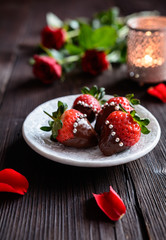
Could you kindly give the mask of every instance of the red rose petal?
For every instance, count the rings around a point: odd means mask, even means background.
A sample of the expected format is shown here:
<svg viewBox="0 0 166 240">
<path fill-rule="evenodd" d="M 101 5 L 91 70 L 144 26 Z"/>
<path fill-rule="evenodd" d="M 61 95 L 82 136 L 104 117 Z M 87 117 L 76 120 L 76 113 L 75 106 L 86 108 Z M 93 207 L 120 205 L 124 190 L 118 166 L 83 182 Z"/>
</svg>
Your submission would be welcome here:
<svg viewBox="0 0 166 240">
<path fill-rule="evenodd" d="M 23 195 L 27 192 L 29 185 L 28 181 L 27 180 L 24 176 L 12 169 L 5 169 L 1 171 L 0 172 L 0 192 L 10 192 L 17 193 Z"/>
<path fill-rule="evenodd" d="M 163 102 L 166 103 L 166 85 L 162 83 L 159 84 L 154 87 L 150 87 L 147 91 L 149 94 L 158 98 Z"/>
<path fill-rule="evenodd" d="M 101 209 L 111 220 L 116 221 L 120 219 L 125 213 L 126 212 L 126 208 L 122 200 L 119 196 L 113 189 L 110 185 L 110 190 L 109 192 L 105 192 L 101 194 L 93 194 L 98 205 Z"/>
</svg>

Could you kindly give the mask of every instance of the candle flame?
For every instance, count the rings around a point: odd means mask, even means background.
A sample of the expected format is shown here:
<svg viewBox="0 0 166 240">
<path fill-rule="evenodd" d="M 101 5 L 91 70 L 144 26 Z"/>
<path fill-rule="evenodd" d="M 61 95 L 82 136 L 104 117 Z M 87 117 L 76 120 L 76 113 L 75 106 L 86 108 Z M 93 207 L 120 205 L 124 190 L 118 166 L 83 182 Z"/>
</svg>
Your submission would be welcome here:
<svg viewBox="0 0 166 240">
<path fill-rule="evenodd" d="M 145 63 L 146 64 L 151 65 L 151 64 L 153 60 L 153 58 L 149 55 L 145 55 L 144 59 Z"/>
</svg>

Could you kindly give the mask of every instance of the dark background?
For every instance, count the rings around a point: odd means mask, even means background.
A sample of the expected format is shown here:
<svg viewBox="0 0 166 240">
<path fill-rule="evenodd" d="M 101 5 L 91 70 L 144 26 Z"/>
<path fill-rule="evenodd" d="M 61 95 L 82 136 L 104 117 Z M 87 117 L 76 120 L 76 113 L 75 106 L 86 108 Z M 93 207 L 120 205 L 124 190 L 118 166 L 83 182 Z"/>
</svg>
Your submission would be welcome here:
<svg viewBox="0 0 166 240">
<path fill-rule="evenodd" d="M 80 72 L 67 75 L 64 82 L 57 81 L 52 86 L 46 86 L 42 84 L 33 76 L 31 67 L 28 63 L 29 58 L 33 55 L 35 46 L 40 40 L 40 30 L 46 25 L 45 16 L 47 12 L 52 12 L 63 19 L 83 16 L 90 17 L 95 13 L 116 6 L 120 8 L 121 15 L 125 15 L 145 10 L 158 10 L 162 15 L 166 15 L 166 4 L 164 0 L 140 1 L 107 1 L 101 0 L 85 1 L 50 1 L 34 1 L 23 0 L 17 1 L 1 1 L 0 1 L 0 135 L 0 169 L 13 168 L 26 176 L 30 184 L 28 192 L 23 198 L 13 194 L 0 193 L 0 240 L 40 239 L 71 240 L 110 240 L 117 240 L 165 239 L 166 234 L 165 225 L 165 185 L 166 153 L 165 146 L 166 132 L 165 127 L 166 119 L 165 115 L 166 106 L 159 100 L 146 94 L 147 85 L 142 87 L 128 78 L 125 65 L 121 65 L 94 78 Z M 160 142 L 152 152 L 134 162 L 118 166 L 105 168 L 81 168 L 59 164 L 42 157 L 30 149 L 23 139 L 21 131 L 24 119 L 32 110 L 40 104 L 51 99 L 67 95 L 80 93 L 80 89 L 85 85 L 90 86 L 96 84 L 105 87 L 108 94 L 115 94 L 124 95 L 133 91 L 141 102 L 158 120 L 162 130 Z M 127 213 L 122 219 L 115 223 L 110 221 L 97 206 L 92 196 L 92 192 L 98 193 L 108 191 L 110 184 L 123 200 L 127 208 Z"/>
</svg>

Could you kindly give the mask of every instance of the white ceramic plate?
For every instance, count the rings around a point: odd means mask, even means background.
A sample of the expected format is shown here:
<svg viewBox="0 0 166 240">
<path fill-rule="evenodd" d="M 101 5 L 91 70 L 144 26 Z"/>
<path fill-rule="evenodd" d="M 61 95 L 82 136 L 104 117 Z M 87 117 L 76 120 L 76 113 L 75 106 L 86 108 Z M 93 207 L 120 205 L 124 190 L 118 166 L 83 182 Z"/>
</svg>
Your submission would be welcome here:
<svg viewBox="0 0 166 240">
<path fill-rule="evenodd" d="M 148 127 L 151 131 L 149 135 L 141 135 L 140 141 L 128 150 L 111 156 L 104 156 L 101 152 L 98 146 L 92 148 L 86 149 L 79 149 L 67 147 L 59 143 L 54 142 L 50 140 L 50 136 L 51 132 L 45 132 L 39 129 L 41 126 L 48 125 L 49 117 L 42 111 L 44 110 L 50 113 L 56 111 L 57 107 L 57 103 L 59 100 L 68 104 L 68 110 L 72 107 L 73 102 L 78 95 L 72 95 L 68 96 L 62 97 L 48 101 L 40 105 L 36 108 L 28 115 L 23 124 L 22 130 L 23 136 L 28 145 L 35 151 L 41 155 L 56 162 L 59 162 L 65 164 L 78 166 L 89 167 L 103 167 L 124 164 L 137 159 L 143 156 L 149 152 L 155 147 L 159 140 L 161 132 L 160 127 L 157 121 L 153 115 L 141 105 L 136 106 L 136 110 L 141 117 L 150 118 L 150 123 Z M 106 95 L 105 98 L 107 100 L 113 96 Z"/>
</svg>

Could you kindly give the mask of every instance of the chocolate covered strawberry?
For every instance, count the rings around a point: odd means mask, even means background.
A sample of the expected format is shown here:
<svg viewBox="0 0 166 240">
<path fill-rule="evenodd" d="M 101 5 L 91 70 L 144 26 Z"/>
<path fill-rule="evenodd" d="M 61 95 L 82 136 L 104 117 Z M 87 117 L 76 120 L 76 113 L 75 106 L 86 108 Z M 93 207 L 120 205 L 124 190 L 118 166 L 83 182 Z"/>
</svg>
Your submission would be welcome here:
<svg viewBox="0 0 166 240">
<path fill-rule="evenodd" d="M 52 120 L 53 121 L 49 121 L 49 126 L 47 126 L 41 127 L 41 130 L 48 131 L 52 131 L 52 135 L 51 136 L 52 140 L 56 140 L 61 143 L 67 146 L 79 148 L 84 148 L 91 147 L 97 145 L 98 140 L 97 139 L 97 135 L 95 131 L 88 120 L 87 121 L 86 115 L 81 113 L 77 110 L 73 109 L 67 110 L 67 105 L 59 101 L 58 104 L 58 110 L 51 115 L 46 112 L 45 112 Z"/>
<path fill-rule="evenodd" d="M 115 111 L 110 114 L 106 119 L 102 130 L 100 139 L 99 143 L 99 147 L 101 151 L 102 151 L 104 155 L 109 156 L 123 151 L 129 148 L 138 142 L 142 133 L 147 134 L 150 132 L 146 127 L 149 123 L 149 119 L 142 119 L 137 115 L 135 111 L 131 111 L 131 113 L 128 113 L 122 108 L 125 111 Z"/>
<path fill-rule="evenodd" d="M 133 105 L 139 104 L 141 102 L 137 99 L 134 99 L 134 94 L 129 94 L 125 96 L 127 97 L 114 97 L 108 100 L 102 107 L 102 109 L 99 113 L 97 117 L 95 126 L 95 130 L 100 134 L 103 124 L 108 116 L 110 116 L 108 115 L 114 111 L 116 111 L 121 110 L 119 106 L 120 103 L 124 109 L 129 113 L 133 110 Z"/>
<path fill-rule="evenodd" d="M 100 103 L 101 103 L 105 100 L 102 100 L 105 94 L 105 89 L 103 88 L 98 89 L 98 87 L 97 86 L 93 86 L 90 90 L 88 87 L 84 87 L 81 91 L 82 93 L 83 94 L 76 98 L 73 104 L 73 108 L 78 110 L 84 114 L 88 115 L 87 116 L 87 118 L 90 122 L 94 121 L 95 117 L 95 115 L 97 115 L 101 109 Z"/>
</svg>

